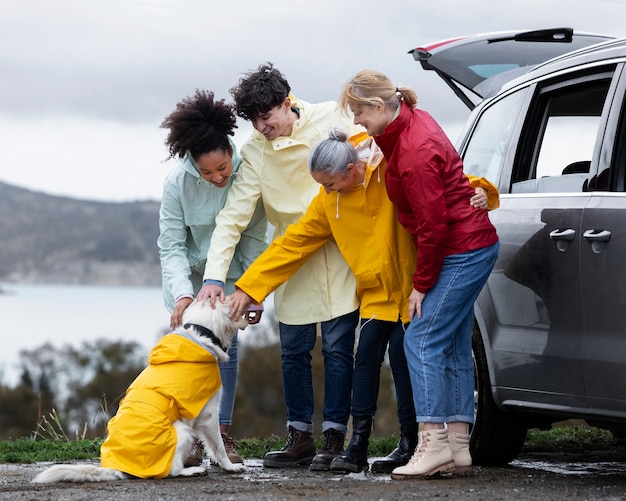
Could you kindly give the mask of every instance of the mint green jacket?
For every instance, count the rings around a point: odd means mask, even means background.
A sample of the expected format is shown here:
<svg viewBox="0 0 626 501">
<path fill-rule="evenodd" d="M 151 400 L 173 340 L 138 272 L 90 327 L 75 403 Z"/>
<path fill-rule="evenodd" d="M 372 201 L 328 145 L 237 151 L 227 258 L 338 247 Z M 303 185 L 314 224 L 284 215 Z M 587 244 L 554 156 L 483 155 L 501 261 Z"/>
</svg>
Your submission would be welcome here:
<svg viewBox="0 0 626 501">
<path fill-rule="evenodd" d="M 191 156 L 187 154 L 174 169 L 169 172 L 164 181 L 159 220 L 160 230 L 158 245 L 161 264 L 164 301 L 168 311 L 172 311 L 176 298 L 186 294 L 194 295 L 201 289 L 207 254 L 219 211 L 223 208 L 229 191 L 239 172 L 242 160 L 234 144 L 231 140 L 233 173 L 225 187 L 219 189 L 201 177 Z M 228 294 L 234 291 L 234 283 L 267 246 L 267 222 L 262 204 L 258 203 L 252 210 L 250 224 L 243 232 L 241 239 L 234 249 L 234 255 L 225 275 L 225 290 Z"/>
</svg>

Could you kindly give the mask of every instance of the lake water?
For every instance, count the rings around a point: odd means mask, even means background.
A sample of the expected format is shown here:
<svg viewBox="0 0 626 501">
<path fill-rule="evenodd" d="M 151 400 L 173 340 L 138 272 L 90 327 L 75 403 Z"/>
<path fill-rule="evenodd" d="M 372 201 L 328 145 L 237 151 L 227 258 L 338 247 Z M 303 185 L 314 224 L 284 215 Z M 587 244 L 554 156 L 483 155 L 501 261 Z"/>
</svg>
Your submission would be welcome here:
<svg viewBox="0 0 626 501">
<path fill-rule="evenodd" d="M 164 332 L 169 331 L 169 314 L 164 306 L 160 287 L 128 287 L 26 284 L 12 284 L 0 283 L 0 321 L 4 330 L 0 352 L 0 382 L 12 387 L 19 381 L 19 354 L 21 350 L 31 350 L 49 342 L 57 348 L 68 344 L 78 349 L 84 341 L 92 341 L 102 338 L 112 341 L 134 341 L 145 347 L 146 354 Z M 272 338 L 274 317 L 272 295 L 265 302 L 266 310 L 259 325 L 249 326 L 238 339 L 240 347 L 263 344 Z"/>
<path fill-rule="evenodd" d="M 0 317 L 4 331 L 2 347 L 0 351 L 0 371 L 2 382 L 12 386 L 19 378 L 18 360 L 20 350 L 37 348 L 48 342 L 56 346 L 69 344 L 78 348 L 83 342 L 98 339 L 136 341 L 148 350 L 169 326 L 169 315 L 163 304 L 161 289 L 157 287 L 121 287 L 25 284 L 0 284 Z"/>
</svg>

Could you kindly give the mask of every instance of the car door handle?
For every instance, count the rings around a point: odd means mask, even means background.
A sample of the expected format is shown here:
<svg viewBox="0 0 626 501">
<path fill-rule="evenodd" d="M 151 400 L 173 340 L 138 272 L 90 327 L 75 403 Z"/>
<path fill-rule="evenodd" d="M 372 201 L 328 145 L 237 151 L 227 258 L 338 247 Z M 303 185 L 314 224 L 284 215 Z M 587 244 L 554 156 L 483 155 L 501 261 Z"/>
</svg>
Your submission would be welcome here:
<svg viewBox="0 0 626 501">
<path fill-rule="evenodd" d="M 555 241 L 561 240 L 568 241 L 572 241 L 575 236 L 575 230 L 571 229 L 562 230 L 556 229 L 549 233 L 549 238 Z"/>
<path fill-rule="evenodd" d="M 586 230 L 583 234 L 584 238 L 589 241 L 595 241 L 608 242 L 612 235 L 610 231 L 606 230 L 596 230 L 592 229 L 590 230 Z"/>
<path fill-rule="evenodd" d="M 550 232 L 549 236 L 551 240 L 555 241 L 557 249 L 561 252 L 565 252 L 569 244 L 575 237 L 576 231 L 572 229 L 564 229 L 566 230 L 555 229 Z"/>
<path fill-rule="evenodd" d="M 584 231 L 583 235 L 584 239 L 591 243 L 591 249 L 594 253 L 599 254 L 602 252 L 605 247 L 606 242 L 610 240 L 611 236 L 611 232 L 607 230 L 599 230 L 592 229 Z"/>
</svg>

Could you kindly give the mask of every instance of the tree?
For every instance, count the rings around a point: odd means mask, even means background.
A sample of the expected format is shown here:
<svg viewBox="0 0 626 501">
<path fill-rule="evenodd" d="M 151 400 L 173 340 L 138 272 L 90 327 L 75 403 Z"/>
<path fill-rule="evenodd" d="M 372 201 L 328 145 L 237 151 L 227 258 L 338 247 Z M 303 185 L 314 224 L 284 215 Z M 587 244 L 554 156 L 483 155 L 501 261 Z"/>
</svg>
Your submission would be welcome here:
<svg viewBox="0 0 626 501">
<path fill-rule="evenodd" d="M 55 410 L 65 433 L 70 436 L 87 430 L 86 436 L 92 438 L 104 436 L 106 423 L 117 410 L 120 399 L 129 385 L 145 366 L 147 353 L 137 342 L 115 341 L 98 339 L 92 342 L 83 342 L 79 350 L 67 344 L 62 347 L 54 347 L 48 343 L 32 350 L 23 350 L 20 354 L 22 369 L 22 381 L 16 390 L 7 390 L 7 402 L 10 396 L 15 399 L 11 392 L 20 390 L 23 398 L 19 413 L 22 419 L 31 424 L 30 432 L 35 431 L 37 422 Z M 9 410 L 3 405 L 0 409 L 0 423 Z"/>
</svg>

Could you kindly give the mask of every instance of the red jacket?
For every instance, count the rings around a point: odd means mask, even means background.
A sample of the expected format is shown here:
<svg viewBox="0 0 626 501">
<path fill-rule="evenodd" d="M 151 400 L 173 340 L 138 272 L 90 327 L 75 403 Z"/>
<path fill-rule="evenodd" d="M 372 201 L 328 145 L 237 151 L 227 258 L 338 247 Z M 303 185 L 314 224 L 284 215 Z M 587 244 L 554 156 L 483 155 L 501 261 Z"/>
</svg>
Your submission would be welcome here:
<svg viewBox="0 0 626 501">
<path fill-rule="evenodd" d="M 463 170 L 462 160 L 456 150 L 435 120 L 425 111 L 409 108 L 403 101 L 400 115 L 386 127 L 384 133 L 375 137 L 387 160 L 386 182 L 389 198 L 397 207 L 399 220 L 412 236 L 418 251 L 417 267 L 414 277 L 415 290 L 425 293 L 436 283 L 445 257 L 478 249 L 494 244 L 498 239 L 495 228 L 491 223 L 486 210 L 473 208 L 468 201 L 474 193 Z"/>
</svg>

